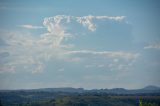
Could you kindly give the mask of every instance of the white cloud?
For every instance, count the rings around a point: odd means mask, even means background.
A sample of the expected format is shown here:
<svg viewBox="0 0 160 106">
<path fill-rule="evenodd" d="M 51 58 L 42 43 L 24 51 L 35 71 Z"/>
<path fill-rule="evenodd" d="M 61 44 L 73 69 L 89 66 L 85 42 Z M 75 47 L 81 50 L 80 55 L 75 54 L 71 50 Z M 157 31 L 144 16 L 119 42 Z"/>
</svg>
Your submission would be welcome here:
<svg viewBox="0 0 160 106">
<path fill-rule="evenodd" d="M 62 41 L 63 41 L 66 36 L 67 38 L 69 34 L 70 35 L 69 33 L 65 32 L 64 23 L 66 23 L 70 22 L 69 19 L 70 21 L 70 17 L 68 16 L 61 15 L 60 17 L 58 14 L 58 16 L 46 18 L 44 19 L 43 24 L 46 28 L 47 26 L 47 29 L 49 33 L 45 34 L 43 37 L 44 40 L 48 41 L 48 40 L 52 42 L 53 42 L 53 46 L 60 46 Z"/>
<path fill-rule="evenodd" d="M 85 65 L 85 68 L 92 68 L 96 65 L 91 64 L 89 65 Z"/>
<path fill-rule="evenodd" d="M 96 25 L 92 22 L 94 20 L 92 19 L 103 20 L 108 20 L 121 21 L 126 17 L 124 16 L 117 16 L 113 17 L 107 16 L 94 16 L 88 15 L 90 16 L 76 17 L 77 18 L 77 22 L 78 22 L 83 25 L 83 26 L 88 28 L 88 30 L 93 31 L 97 30 L 96 29 Z"/>
<path fill-rule="evenodd" d="M 18 26 L 24 28 L 29 29 L 41 29 L 45 27 L 41 26 L 35 26 L 27 24 L 25 25 L 20 25 Z"/>
<path fill-rule="evenodd" d="M 59 72 L 63 72 L 64 70 L 64 68 L 62 68 L 58 69 Z"/>
<path fill-rule="evenodd" d="M 89 59 L 92 61 L 93 57 L 97 56 L 100 57 L 106 58 L 106 60 L 111 60 L 113 61 L 113 65 L 114 67 L 118 67 L 118 63 L 122 61 L 127 61 L 123 63 L 126 64 L 129 60 L 129 63 L 136 59 L 139 55 L 138 53 L 133 53 L 122 51 L 101 51 L 81 50 L 72 50 L 72 47 L 65 47 L 68 45 L 62 45 L 59 42 L 59 46 L 53 46 L 53 42 L 58 39 L 54 39 L 54 35 L 50 35 L 49 34 L 49 39 L 47 34 L 43 34 L 43 36 L 38 37 L 34 37 L 33 35 L 29 33 L 11 32 L 1 32 L 1 39 L 5 41 L 6 45 L 5 47 L 1 47 L 0 54 L 2 54 L 7 53 L 8 55 L 1 57 L 0 61 L 1 65 L 0 71 L 3 72 L 14 72 L 18 70 L 22 70 L 27 71 L 33 73 L 42 73 L 45 67 L 45 62 L 52 59 L 60 59 L 69 61 L 74 62 L 82 62 L 81 60 L 86 57 L 84 56 L 86 55 L 90 55 Z M 102 67 L 106 67 L 107 66 L 103 63 L 103 64 L 100 63 L 95 65 L 100 68 Z M 77 54 L 84 54 L 82 58 L 75 54 Z M 90 63 L 88 66 L 85 67 L 91 67 Z M 95 67 L 95 66 L 92 65 L 92 67 Z"/>
<path fill-rule="evenodd" d="M 160 49 L 160 43 L 154 43 L 156 44 L 151 44 L 147 46 L 144 47 L 144 49 Z"/>
<path fill-rule="evenodd" d="M 0 54 L 5 52 L 9 54 L 10 55 L 2 58 L 1 57 L 0 64 L 0 71 L 3 72 L 10 71 L 15 72 L 13 71 L 21 70 L 28 71 L 32 73 L 42 73 L 45 67 L 45 62 L 52 59 L 60 59 L 69 61 L 74 62 L 80 62 L 82 58 L 78 56 L 72 56 L 75 54 L 89 54 L 94 55 L 101 56 L 113 59 L 117 59 L 119 60 L 114 63 L 119 62 L 120 57 L 121 58 L 127 60 L 132 60 L 136 59 L 139 55 L 139 54 L 120 51 L 101 51 L 81 50 L 73 51 L 72 49 L 74 46 L 70 44 L 63 44 L 64 39 L 69 37 L 73 35 L 68 32 L 67 33 L 66 25 L 73 21 L 80 23 L 90 31 L 92 31 L 96 30 L 96 26 L 92 21 L 93 19 L 100 20 L 108 20 L 121 21 L 126 17 L 122 16 L 117 16 L 113 17 L 105 16 L 87 16 L 79 17 L 73 16 L 57 15 L 57 16 L 45 18 L 43 22 L 44 27 L 40 26 L 26 25 L 20 25 L 20 27 L 22 27 L 30 29 L 40 29 L 46 27 L 48 32 L 43 34 L 39 36 L 35 36 L 30 33 L 25 33 L 18 31 L 10 31 L 1 32 L 1 39 L 6 43 L 5 47 L 1 47 Z M 104 66 L 100 65 L 100 64 L 96 66 L 102 67 Z"/>
<path fill-rule="evenodd" d="M 117 16 L 113 17 L 107 16 L 97 16 L 94 18 L 99 19 L 103 19 L 101 20 L 108 19 L 109 20 L 120 21 L 124 20 L 125 16 Z"/>
<path fill-rule="evenodd" d="M 101 55 L 105 57 L 106 55 L 106 57 L 117 58 L 121 58 L 129 60 L 130 59 L 135 59 L 140 55 L 138 53 L 134 53 L 119 51 L 95 51 L 85 50 L 82 50 L 78 51 L 68 51 L 67 54 L 86 54 L 97 55 Z"/>
<path fill-rule="evenodd" d="M 12 32 L 5 31 L 7 32 L 1 32 L 1 39 L 7 44 L 3 47 L 1 47 L 0 52 L 0 54 L 8 53 L 9 54 L 4 57 L 1 57 L 0 62 L 0 71 L 3 72 L 14 72 L 20 70 L 28 71 L 32 73 L 42 73 L 45 66 L 44 63 L 50 59 L 53 58 L 63 58 L 63 52 L 64 50 L 65 52 L 64 47 L 62 51 L 61 47 L 54 47 L 52 46 L 52 42 L 48 41 L 44 42 L 46 43 L 40 42 L 45 38 L 41 37 L 33 37 L 33 35 L 29 33 L 23 33 L 11 31 Z"/>
<path fill-rule="evenodd" d="M 101 57 L 106 58 L 106 61 L 110 59 L 112 60 L 113 64 L 111 68 L 115 67 L 119 67 L 119 69 L 121 69 L 126 66 L 119 66 L 119 62 L 121 62 L 122 64 L 121 58 L 124 62 L 123 63 L 122 65 L 130 63 L 136 59 L 139 55 L 138 53 L 125 52 L 121 51 L 101 51 L 81 50 L 71 50 L 73 49 L 72 47 L 68 49 L 59 43 L 59 46 L 53 46 L 53 42 L 57 39 L 53 39 L 55 35 L 50 34 L 48 39 L 48 35 L 47 34 L 43 34 L 43 36 L 39 37 L 32 36 L 30 33 L 10 32 L 6 31 L 8 32 L 3 32 L 0 38 L 4 40 L 6 44 L 5 48 L 1 48 L 0 54 L 8 53 L 9 54 L 5 56 L 7 57 L 2 56 L 0 61 L 1 65 L 0 71 L 3 72 L 15 72 L 18 70 L 22 70 L 30 72 L 34 74 L 43 72 L 45 67 L 45 63 L 49 60 L 56 59 L 61 59 L 66 60 L 72 62 L 81 62 L 82 58 L 85 58 L 85 55 L 90 55 L 89 59 L 92 61 L 93 57 L 97 57 L 97 58 Z M 107 66 L 108 68 L 108 64 L 104 64 L 98 63 L 100 64 L 92 64 L 86 65 L 86 68 L 91 68 L 96 66 L 97 67 L 102 68 Z M 84 54 L 83 57 L 80 57 L 76 54 Z M 44 41 L 46 42 L 41 42 Z M 66 46 L 68 45 L 63 45 Z"/>
<path fill-rule="evenodd" d="M 85 16 L 83 17 L 75 17 L 77 18 L 77 22 L 83 25 L 83 26 L 88 28 L 88 30 L 93 31 L 95 31 L 96 27 L 93 23 L 92 21 L 94 17 L 95 16 Z"/>
<path fill-rule="evenodd" d="M 38 65 L 32 72 L 33 74 L 38 73 L 42 73 L 44 69 L 44 65 L 42 64 L 38 64 Z"/>
<path fill-rule="evenodd" d="M 65 52 L 69 55 L 73 55 L 77 56 L 81 55 L 81 59 L 84 59 L 84 61 L 88 61 L 86 60 L 90 59 L 91 63 L 87 63 L 87 65 L 85 65 L 85 68 L 95 69 L 99 70 L 99 68 L 101 68 L 100 71 L 103 67 L 103 70 L 109 70 L 113 71 L 114 70 L 118 70 L 123 71 L 130 70 L 130 68 L 140 55 L 139 53 L 134 53 L 122 51 L 95 51 L 85 50 L 82 50 L 78 51 L 71 51 Z M 83 54 L 83 58 L 82 56 Z"/>
<path fill-rule="evenodd" d="M 91 31 L 95 31 L 96 29 L 96 25 L 91 21 L 96 20 L 107 20 L 120 21 L 124 20 L 125 16 L 93 16 L 91 15 L 79 17 L 74 16 L 58 15 L 57 16 L 46 18 L 44 20 L 43 24 L 47 27 L 49 32 L 56 32 L 57 30 L 61 30 L 62 26 L 65 22 L 65 24 L 72 22 L 70 21 L 75 21 L 81 24 L 89 30 Z"/>
</svg>

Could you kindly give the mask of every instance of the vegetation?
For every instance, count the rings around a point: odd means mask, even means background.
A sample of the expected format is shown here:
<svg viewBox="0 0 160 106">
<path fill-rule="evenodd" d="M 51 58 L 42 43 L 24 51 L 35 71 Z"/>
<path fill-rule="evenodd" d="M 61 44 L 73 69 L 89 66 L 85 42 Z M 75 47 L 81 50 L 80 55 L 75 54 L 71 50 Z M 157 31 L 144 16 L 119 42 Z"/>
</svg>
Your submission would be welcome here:
<svg viewBox="0 0 160 106">
<path fill-rule="evenodd" d="M 115 94 L 100 92 L 87 92 L 79 93 L 73 92 L 75 93 L 67 92 L 57 92 L 39 91 L 2 91 L 4 92 L 0 92 L 0 106 L 160 106 L 160 95 L 158 94 Z"/>
<path fill-rule="evenodd" d="M 154 103 L 143 103 L 141 99 L 139 102 L 139 106 L 160 106 L 158 104 Z"/>
</svg>

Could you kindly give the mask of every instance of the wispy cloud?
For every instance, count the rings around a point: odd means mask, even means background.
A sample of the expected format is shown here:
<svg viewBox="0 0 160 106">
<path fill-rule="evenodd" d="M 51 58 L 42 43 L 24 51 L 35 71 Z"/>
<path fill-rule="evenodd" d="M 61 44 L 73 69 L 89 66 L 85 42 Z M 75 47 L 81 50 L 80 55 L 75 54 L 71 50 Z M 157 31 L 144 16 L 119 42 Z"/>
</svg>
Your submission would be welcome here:
<svg viewBox="0 0 160 106">
<path fill-rule="evenodd" d="M 5 6 L 0 6 L 0 10 L 6 10 L 9 9 Z"/>
<path fill-rule="evenodd" d="M 95 51 L 85 50 L 82 50 L 78 51 L 70 51 L 66 52 L 67 54 L 72 55 L 81 56 L 81 59 L 84 59 L 84 61 L 87 61 L 88 58 L 89 60 L 93 61 L 93 63 L 91 62 L 92 63 L 87 63 L 87 65 L 85 65 L 85 68 L 95 69 L 96 68 L 98 70 L 104 68 L 102 69 L 111 70 L 121 70 L 119 71 L 125 70 L 125 71 L 130 69 L 130 68 L 134 63 L 140 55 L 139 53 L 135 53 L 122 51 Z M 98 58 L 102 61 L 96 60 L 95 62 L 95 58 L 96 59 Z M 83 58 L 82 56 L 83 54 Z"/>
<path fill-rule="evenodd" d="M 45 27 L 41 26 L 35 26 L 27 24 L 25 25 L 20 25 L 18 26 L 24 28 L 29 29 L 41 29 Z"/>
<path fill-rule="evenodd" d="M 63 72 L 64 70 L 64 68 L 60 68 L 59 70 L 58 68 L 58 72 Z"/>
<path fill-rule="evenodd" d="M 29 33 L 24 33 L 16 32 L 12 31 L 12 32 L 1 32 L 1 34 L 3 33 L 4 36 L 1 36 L 1 38 L 5 43 L 6 45 L 2 47 L 1 46 L 0 54 L 3 54 L 3 55 L 0 60 L 0 71 L 3 72 L 12 72 L 20 70 L 28 71 L 34 73 L 42 73 L 45 66 L 44 64 L 45 62 L 46 61 L 55 57 L 56 58 L 63 58 L 62 54 L 64 50 L 61 49 L 61 48 L 50 46 L 53 44 L 48 41 L 48 43 L 47 44 L 40 41 L 43 40 L 43 37 L 33 37 L 33 35 Z M 3 53 L 7 53 L 7 55 L 5 57 Z"/>
<path fill-rule="evenodd" d="M 144 47 L 144 49 L 160 49 L 160 43 L 153 43 L 155 44 L 151 44 L 149 45 Z"/>
<path fill-rule="evenodd" d="M 123 58 L 128 60 L 131 59 L 135 59 L 140 55 L 137 53 L 133 53 L 121 51 L 95 51 L 85 50 L 81 50 L 79 51 L 69 51 L 68 54 L 87 54 L 96 55 L 100 55 L 113 58 Z"/>
<path fill-rule="evenodd" d="M 121 21 L 124 20 L 125 16 L 95 16 L 96 19 L 100 19 L 105 20 L 105 19 L 117 21 Z"/>
</svg>

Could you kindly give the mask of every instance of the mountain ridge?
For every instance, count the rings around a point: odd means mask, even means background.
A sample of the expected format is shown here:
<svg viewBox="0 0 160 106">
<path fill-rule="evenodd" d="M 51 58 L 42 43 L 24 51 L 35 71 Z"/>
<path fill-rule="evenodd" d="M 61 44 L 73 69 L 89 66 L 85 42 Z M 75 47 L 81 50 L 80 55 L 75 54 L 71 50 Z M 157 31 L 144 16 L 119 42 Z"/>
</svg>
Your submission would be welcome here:
<svg viewBox="0 0 160 106">
<path fill-rule="evenodd" d="M 102 89 L 95 89 L 87 90 L 83 88 L 78 88 L 68 87 L 52 88 L 45 88 L 33 89 L 29 89 L 25 90 L 27 89 L 15 90 L 0 90 L 0 92 L 9 91 L 20 91 L 35 92 L 60 92 L 75 93 L 81 93 L 92 92 L 101 93 L 116 94 L 130 94 L 145 93 L 160 93 L 160 87 L 151 85 L 149 85 L 145 87 L 140 89 L 132 89 L 118 88 L 106 89 L 108 88 Z"/>
</svg>

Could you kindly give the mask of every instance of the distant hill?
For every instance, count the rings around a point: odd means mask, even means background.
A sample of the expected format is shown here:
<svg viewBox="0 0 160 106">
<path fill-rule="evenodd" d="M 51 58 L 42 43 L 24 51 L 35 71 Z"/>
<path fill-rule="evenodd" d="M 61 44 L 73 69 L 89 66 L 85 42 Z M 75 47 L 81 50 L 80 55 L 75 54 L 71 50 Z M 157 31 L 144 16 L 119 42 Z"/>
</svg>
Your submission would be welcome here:
<svg viewBox="0 0 160 106">
<path fill-rule="evenodd" d="M 155 86 L 151 85 L 148 85 L 150 86 L 146 86 L 146 87 L 142 89 L 145 90 L 160 90 L 160 87 Z"/>
<path fill-rule="evenodd" d="M 86 90 L 82 88 L 74 88 L 70 87 L 60 88 L 44 88 L 38 89 L 20 90 L 0 90 L 0 106 L 10 106 L 88 106 L 88 104 L 92 106 L 138 106 L 140 97 L 141 98 L 143 98 L 143 102 L 160 104 L 160 91 L 159 87 L 153 86 L 150 85 L 141 89 L 138 89 L 130 90 L 122 88 L 104 89 L 98 89 Z M 158 106 L 160 105 L 156 105 L 154 106 Z"/>
<path fill-rule="evenodd" d="M 93 93 L 93 92 L 97 93 L 101 93 L 116 94 L 134 94 L 149 93 L 153 93 L 157 94 L 155 93 L 160 93 L 160 87 L 155 86 L 151 85 L 147 86 L 141 89 L 132 89 L 132 90 L 121 88 L 105 89 L 100 89 L 86 90 L 82 88 L 74 88 L 70 87 L 58 88 L 42 88 L 38 89 L 22 90 L 13 90 L 16 91 L 20 91 L 35 92 L 59 92 L 74 93 L 84 93 L 88 92 L 89 94 L 89 92 Z M 1 90 L 0 92 L 9 91 L 14 91 L 12 90 Z"/>
<path fill-rule="evenodd" d="M 69 87 L 66 87 L 62 88 L 46 88 L 38 89 L 34 89 L 35 91 L 39 91 L 52 92 L 66 92 L 73 93 L 71 92 L 75 93 L 74 92 L 80 93 L 84 92 L 84 89 L 82 88 L 75 88 Z"/>
</svg>

